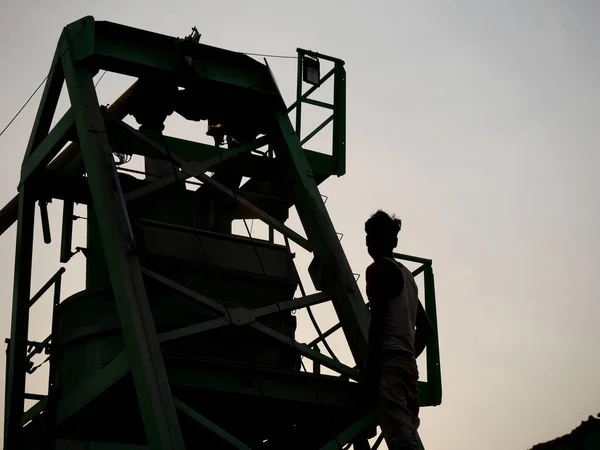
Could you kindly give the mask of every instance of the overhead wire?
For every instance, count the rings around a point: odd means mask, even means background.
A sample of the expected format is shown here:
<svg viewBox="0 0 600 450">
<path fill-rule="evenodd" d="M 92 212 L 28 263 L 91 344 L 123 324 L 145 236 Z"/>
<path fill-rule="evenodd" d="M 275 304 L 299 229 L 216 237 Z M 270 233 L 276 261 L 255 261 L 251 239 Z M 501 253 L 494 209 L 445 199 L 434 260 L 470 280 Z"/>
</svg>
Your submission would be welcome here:
<svg viewBox="0 0 600 450">
<path fill-rule="evenodd" d="M 265 54 L 256 53 L 244 52 L 238 52 L 249 56 L 257 56 L 270 58 L 287 59 L 297 59 L 297 56 L 285 55 Z"/>
<path fill-rule="evenodd" d="M 102 80 L 105 75 L 106 75 L 107 71 L 108 70 L 104 70 L 104 71 L 95 84 L 94 88 L 95 87 L 97 87 Z"/>
<path fill-rule="evenodd" d="M 63 53 L 59 57 L 55 63 L 51 68 L 48 73 L 27 100 L 3 129 L 0 133 L 0 137 L 4 134 L 25 108 L 39 90 L 52 75 L 58 64 L 62 63 L 62 57 L 69 51 L 71 47 L 78 37 L 83 27 L 81 27 L 76 34 Z"/>
<path fill-rule="evenodd" d="M 44 84 L 46 81 L 49 75 L 47 75 L 30 96 L 28 99 L 21 107 L 0 133 L 1 137 L 5 132 L 12 124 L 17 118 L 24 109 L 39 90 Z"/>
</svg>

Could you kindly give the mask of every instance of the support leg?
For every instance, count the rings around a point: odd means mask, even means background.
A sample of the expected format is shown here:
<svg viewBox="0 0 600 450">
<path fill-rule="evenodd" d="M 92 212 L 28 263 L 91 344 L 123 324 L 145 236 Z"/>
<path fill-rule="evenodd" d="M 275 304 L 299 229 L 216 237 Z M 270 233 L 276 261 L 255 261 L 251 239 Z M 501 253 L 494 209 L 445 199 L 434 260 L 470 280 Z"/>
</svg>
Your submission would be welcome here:
<svg viewBox="0 0 600 450">
<path fill-rule="evenodd" d="M 355 360 L 360 369 L 366 360 L 367 348 L 368 312 L 330 218 L 324 205 L 311 169 L 303 149 L 287 115 L 283 112 L 276 112 L 276 119 L 279 127 L 283 145 L 288 150 L 285 155 L 294 168 L 293 174 L 298 187 L 296 194 L 296 207 L 309 240 L 312 244 L 315 256 L 322 258 L 327 271 L 331 274 L 332 285 L 328 287 L 337 313 L 343 325 L 343 330 Z"/>
<path fill-rule="evenodd" d="M 13 302 L 11 328 L 11 338 L 8 350 L 5 401 L 5 413 L 4 446 L 5 450 L 21 450 L 22 428 L 21 420 L 24 408 L 24 401 L 27 355 L 27 346 L 29 315 L 29 304 L 31 278 L 35 204 L 33 199 L 29 193 L 29 187 L 24 184 L 19 195 L 19 209 L 15 265 Z"/>
<path fill-rule="evenodd" d="M 73 61 L 70 52 L 66 51 L 63 64 L 69 94 L 73 110 L 94 207 L 101 212 L 98 216 L 98 223 L 118 312 L 123 332 L 126 350 L 130 361 L 139 404 L 147 435 L 149 448 L 153 450 L 181 450 L 185 448 L 168 381 L 147 297 L 138 259 L 133 248 L 133 238 L 112 154 L 90 71 Z M 69 27 L 67 35 L 78 32 Z M 63 47 L 68 44 L 63 38 Z"/>
</svg>

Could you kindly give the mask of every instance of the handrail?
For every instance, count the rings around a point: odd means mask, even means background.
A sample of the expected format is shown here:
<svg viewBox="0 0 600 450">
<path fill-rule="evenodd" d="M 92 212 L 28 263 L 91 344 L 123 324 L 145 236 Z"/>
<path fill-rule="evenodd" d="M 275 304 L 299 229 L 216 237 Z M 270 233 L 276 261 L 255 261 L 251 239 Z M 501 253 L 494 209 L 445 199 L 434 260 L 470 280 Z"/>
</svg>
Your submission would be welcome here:
<svg viewBox="0 0 600 450">
<path fill-rule="evenodd" d="M 66 270 L 63 266 L 40 288 L 40 289 L 23 308 L 31 308 L 53 285 L 62 275 Z"/>
<path fill-rule="evenodd" d="M 424 307 L 427 314 L 432 325 L 433 331 L 432 335 L 427 345 L 427 351 L 426 355 L 427 365 L 427 384 L 430 388 L 432 393 L 432 400 L 434 405 L 441 405 L 442 391 L 438 326 L 434 276 L 432 266 L 432 260 L 398 253 L 392 254 L 396 259 L 414 262 L 422 264 L 417 269 L 412 272 L 414 277 L 423 272 L 424 280 Z"/>
</svg>

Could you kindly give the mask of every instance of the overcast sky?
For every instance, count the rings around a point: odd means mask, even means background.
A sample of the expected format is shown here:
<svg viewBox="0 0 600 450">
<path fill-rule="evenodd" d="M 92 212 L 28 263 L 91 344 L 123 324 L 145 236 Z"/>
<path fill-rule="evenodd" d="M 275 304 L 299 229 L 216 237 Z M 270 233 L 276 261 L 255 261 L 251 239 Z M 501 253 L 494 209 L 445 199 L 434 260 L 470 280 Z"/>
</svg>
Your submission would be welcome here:
<svg viewBox="0 0 600 450">
<path fill-rule="evenodd" d="M 62 26 L 87 15 L 183 38 L 195 24 L 204 43 L 239 51 L 294 56 L 297 46 L 344 58 L 348 73 L 347 176 L 326 181 L 321 191 L 329 197 L 327 206 L 353 269 L 362 274 L 370 261 L 364 249 L 363 222 L 379 207 L 398 214 L 404 221 L 399 251 L 433 259 L 436 276 L 444 395 L 441 407 L 423 409 L 421 435 L 427 449 L 456 450 L 483 448 L 490 450 L 523 449 L 568 432 L 588 416 L 600 412 L 599 297 L 593 278 L 600 270 L 600 241 L 597 237 L 600 157 L 597 148 L 600 137 L 600 30 L 600 4 L 596 1 L 371 1 L 271 1 L 170 2 L 130 0 L 105 2 L 6 0 L 0 4 L 0 50 L 2 73 L 0 88 L 0 129 L 10 120 L 47 73 Z M 0 140 L 0 207 L 15 195 L 20 166 L 40 97 L 39 93 Z M 15 227 L 0 237 L 0 337 L 9 336 L 15 235 Z M 32 289 L 36 290 L 59 268 L 56 244 L 45 248 L 37 238 Z M 269 59 L 288 104 L 293 98 L 295 82 L 295 60 Z M 97 88 L 104 103 L 112 101 L 130 82 L 108 73 Z M 176 117 L 168 121 L 168 134 L 194 138 L 205 133 L 205 124 L 184 127 Z M 70 261 L 66 294 L 81 289 L 82 261 L 79 256 Z M 48 309 L 42 305 L 34 314 L 34 337 L 45 338 Z M 58 242 L 59 218 L 53 220 L 54 239 Z M 323 321 L 335 322 L 330 313 L 322 309 Z M 50 209 L 60 217 L 60 201 Z M 315 141 L 325 152 L 327 140 Z M 3 358 L 0 362 L 0 379 L 5 374 Z M 302 328 L 299 340 L 311 333 Z"/>
</svg>

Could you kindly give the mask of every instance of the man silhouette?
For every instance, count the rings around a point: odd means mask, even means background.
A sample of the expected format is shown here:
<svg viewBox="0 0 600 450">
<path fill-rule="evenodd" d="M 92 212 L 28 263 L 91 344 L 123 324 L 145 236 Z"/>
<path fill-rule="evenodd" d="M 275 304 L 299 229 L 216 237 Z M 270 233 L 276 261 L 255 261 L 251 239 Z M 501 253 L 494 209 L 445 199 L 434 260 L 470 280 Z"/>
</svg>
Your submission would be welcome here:
<svg viewBox="0 0 600 450">
<path fill-rule="evenodd" d="M 371 322 L 369 332 L 369 354 L 367 377 L 370 392 L 375 403 L 381 428 L 389 449 L 393 450 L 421 448 L 417 432 L 419 422 L 418 372 L 416 359 L 424 350 L 432 330 L 431 325 L 418 297 L 418 290 L 411 272 L 403 265 L 394 259 L 393 252 L 398 242 L 397 235 L 401 228 L 401 220 L 379 210 L 365 222 L 366 245 L 373 262 L 366 270 L 366 286 L 371 312 Z"/>
</svg>

